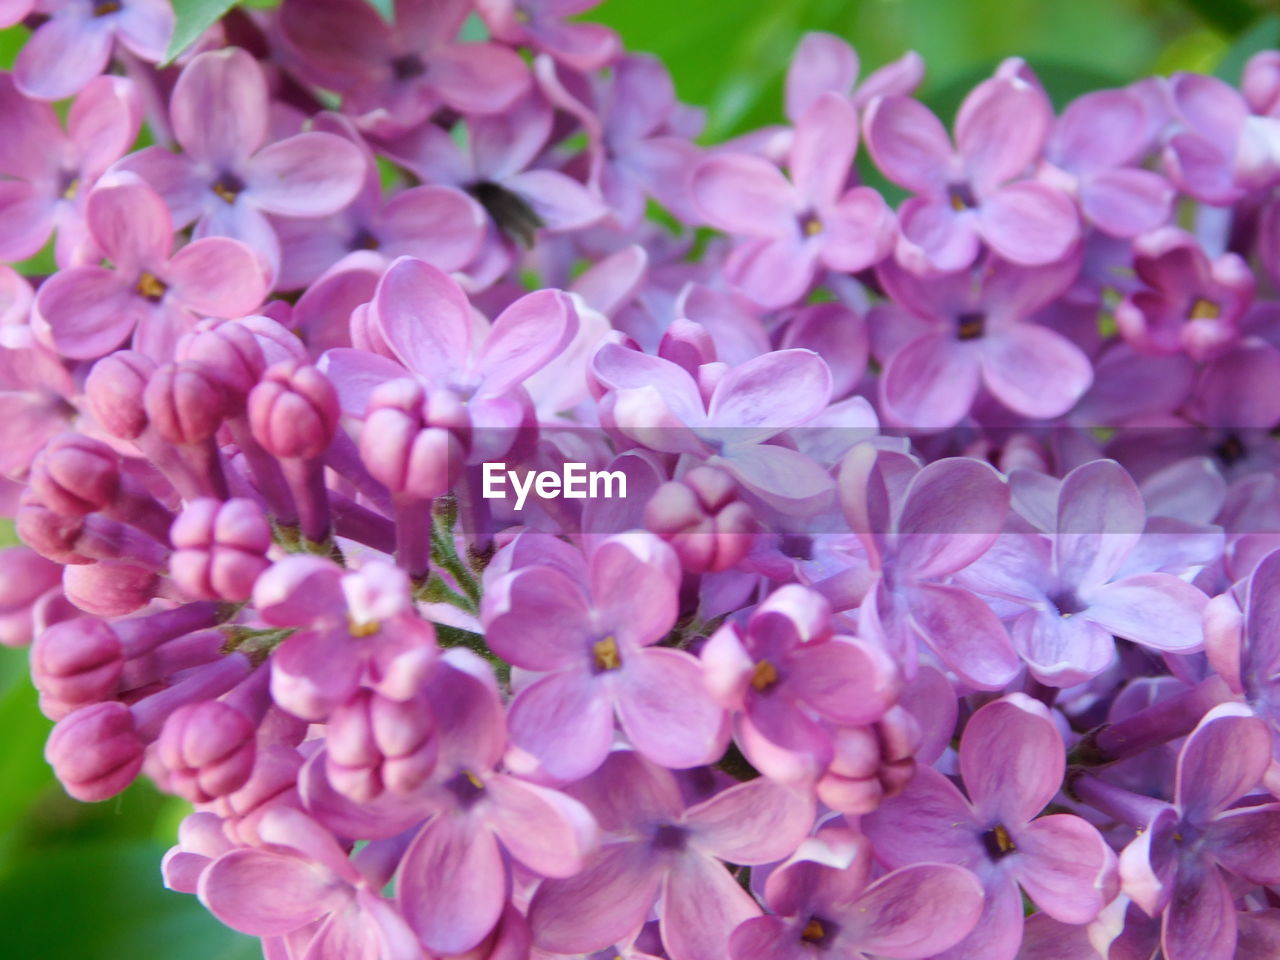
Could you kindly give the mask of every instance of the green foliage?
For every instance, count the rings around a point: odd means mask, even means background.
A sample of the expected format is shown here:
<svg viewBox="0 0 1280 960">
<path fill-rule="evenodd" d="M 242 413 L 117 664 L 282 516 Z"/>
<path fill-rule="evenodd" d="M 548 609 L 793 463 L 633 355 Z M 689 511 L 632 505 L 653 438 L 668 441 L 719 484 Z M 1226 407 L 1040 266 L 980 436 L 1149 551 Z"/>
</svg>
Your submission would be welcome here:
<svg viewBox="0 0 1280 960">
<path fill-rule="evenodd" d="M 211 26 L 237 4 L 237 0 L 172 0 L 176 20 L 174 32 L 166 56 L 166 63 L 171 62 L 192 44 Z"/>
</svg>

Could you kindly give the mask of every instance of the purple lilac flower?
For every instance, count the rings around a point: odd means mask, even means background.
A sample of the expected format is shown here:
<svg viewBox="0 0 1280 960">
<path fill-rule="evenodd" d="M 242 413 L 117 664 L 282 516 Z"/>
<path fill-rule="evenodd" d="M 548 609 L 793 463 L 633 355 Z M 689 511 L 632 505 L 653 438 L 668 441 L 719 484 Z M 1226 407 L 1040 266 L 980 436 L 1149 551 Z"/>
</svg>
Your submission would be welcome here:
<svg viewBox="0 0 1280 960">
<path fill-rule="evenodd" d="M 1064 762 L 1061 736 L 1044 706 L 1021 694 L 1011 694 L 975 712 L 966 727 L 959 746 L 959 767 L 967 797 L 942 774 L 931 768 L 920 769 L 901 796 L 889 800 L 862 822 L 879 858 L 892 867 L 938 861 L 959 864 L 973 871 L 982 883 L 986 900 L 975 930 L 966 939 L 940 956 L 959 958 L 979 955 L 997 960 L 1011 960 L 1017 953 L 1023 930 L 1022 888 L 1041 910 L 1058 920 L 1075 924 L 1090 922 L 1114 896 L 1116 857 L 1097 829 L 1084 819 L 1068 814 L 1039 815 L 1061 786 Z"/>
<path fill-rule="evenodd" d="M 1002 258 L 1024 266 L 1041 266 L 1057 262 L 1069 252 L 1079 235 L 1078 213 L 1066 195 L 1044 183 L 1022 179 L 1041 151 L 1053 119 L 1045 94 L 1020 77 L 994 77 L 975 88 L 960 107 L 955 123 L 955 149 L 939 120 L 919 102 L 900 95 L 887 96 L 871 104 L 864 119 L 868 150 L 887 178 L 917 194 L 900 211 L 901 235 L 895 257 L 913 272 L 960 270 L 974 263 L 984 242 Z"/>
</svg>

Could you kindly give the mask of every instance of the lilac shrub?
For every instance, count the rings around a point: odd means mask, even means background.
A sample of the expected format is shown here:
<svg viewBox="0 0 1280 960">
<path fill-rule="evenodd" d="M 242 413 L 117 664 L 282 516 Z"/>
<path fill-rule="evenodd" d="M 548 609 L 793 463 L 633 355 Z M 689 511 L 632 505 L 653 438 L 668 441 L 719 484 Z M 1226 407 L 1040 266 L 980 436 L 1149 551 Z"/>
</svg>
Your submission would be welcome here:
<svg viewBox="0 0 1280 960">
<path fill-rule="evenodd" d="M 171 63 L 162 63 L 175 19 L 165 0 L 7 0 L 0 19 L 32 30 L 12 73 L 0 75 L 0 254 L 15 265 L 45 249 L 51 276 L 0 265 L 0 461 L 4 507 L 24 544 L 0 552 L 0 642 L 29 650 L 41 710 L 56 723 L 45 756 L 71 796 L 100 802 L 142 777 L 193 805 L 161 867 L 164 883 L 261 942 L 268 960 L 854 960 L 871 957 L 965 960 L 1265 960 L 1280 950 L 1280 442 L 1280 52 L 1257 53 L 1238 87 L 1190 73 L 1087 94 L 1056 112 L 1028 62 L 1008 59 L 942 119 L 915 97 L 926 67 L 913 52 L 862 77 L 854 49 L 828 33 L 804 36 L 788 71 L 783 124 L 710 145 L 661 64 L 580 15 L 593 0 L 398 0 L 393 26 L 364 0 L 298 0 L 231 11 Z M 890 197 L 862 178 L 872 166 L 901 192 Z"/>
</svg>

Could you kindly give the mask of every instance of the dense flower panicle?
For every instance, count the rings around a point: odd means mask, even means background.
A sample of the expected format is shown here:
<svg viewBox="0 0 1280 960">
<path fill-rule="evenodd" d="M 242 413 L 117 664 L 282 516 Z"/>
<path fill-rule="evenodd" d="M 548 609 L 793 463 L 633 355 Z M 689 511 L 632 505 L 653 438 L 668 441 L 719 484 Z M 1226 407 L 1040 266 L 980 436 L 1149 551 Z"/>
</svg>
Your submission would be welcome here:
<svg viewBox="0 0 1280 960">
<path fill-rule="evenodd" d="M 855 50 L 831 33 L 802 37 L 787 75 L 781 124 L 710 146 L 663 64 L 586 19 L 594 0 L 398 0 L 393 25 L 365 0 L 297 0 L 233 15 L 164 67 L 174 16 L 166 0 L 0 0 L 0 23 L 32 28 L 12 74 L 0 74 L 0 257 L 17 263 L 47 248 L 57 269 L 41 277 L 0 265 L 0 506 L 24 544 L 0 551 L 0 644 L 27 646 L 40 708 L 55 724 L 45 755 L 69 793 L 88 802 L 113 797 L 141 775 L 193 805 L 161 873 L 276 960 L 856 960 L 873 957 L 961 960 L 1266 960 L 1280 952 L 1280 400 L 1280 52 L 1257 53 L 1238 85 L 1189 73 L 1082 95 L 1057 113 L 1028 62 L 1011 58 L 964 98 L 950 132 L 917 97 L 925 63 L 913 52 L 862 77 Z M 895 210 L 859 173 L 867 163 L 910 194 Z"/>
</svg>

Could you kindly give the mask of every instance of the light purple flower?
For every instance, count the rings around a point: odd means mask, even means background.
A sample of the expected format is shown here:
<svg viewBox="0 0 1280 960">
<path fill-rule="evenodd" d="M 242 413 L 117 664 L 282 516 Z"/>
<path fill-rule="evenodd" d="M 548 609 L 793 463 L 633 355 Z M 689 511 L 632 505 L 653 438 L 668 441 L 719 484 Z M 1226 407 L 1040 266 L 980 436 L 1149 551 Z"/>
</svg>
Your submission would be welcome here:
<svg viewBox="0 0 1280 960">
<path fill-rule="evenodd" d="M 1093 825 L 1068 813 L 1038 816 L 1059 791 L 1064 771 L 1064 745 L 1045 706 L 1021 694 L 1011 694 L 976 711 L 966 727 L 959 746 L 959 768 L 967 797 L 947 778 L 932 768 L 920 769 L 905 791 L 862 821 L 880 859 L 892 867 L 939 861 L 963 865 L 978 875 L 986 893 L 985 905 L 975 930 L 964 941 L 939 956 L 952 960 L 980 956 L 987 960 L 1013 960 L 1022 938 L 1023 910 L 1019 886 L 1047 914 L 1066 923 L 1080 924 L 1092 921 L 1115 894 L 1116 856 Z"/>
<path fill-rule="evenodd" d="M 116 168 L 134 172 L 150 183 L 165 199 L 179 228 L 195 223 L 194 237 L 229 236 L 249 244 L 277 272 L 280 261 L 279 242 L 266 214 L 284 217 L 316 218 L 335 213 L 355 199 L 365 178 L 366 159 L 350 141 L 329 133 L 307 132 L 269 143 L 269 94 L 261 66 L 243 49 L 231 48 L 201 53 L 185 66 L 170 98 L 169 115 L 174 137 L 184 152 L 176 155 L 158 146 L 145 148 L 119 162 Z"/>
<path fill-rule="evenodd" d="M 1082 464 L 1058 484 L 1048 477 L 1014 501 L 1036 526 L 1030 530 L 1025 522 L 1002 536 L 990 553 L 959 575 L 965 586 L 1003 602 L 1014 644 L 1035 675 L 1044 683 L 1067 687 L 1104 671 L 1114 658 L 1114 636 L 1122 637 L 1158 651 L 1189 653 L 1202 648 L 1201 616 L 1208 598 L 1193 585 L 1168 573 L 1122 569 L 1141 539 L 1147 517 L 1140 490 L 1126 472 L 1115 461 L 1100 460 Z"/>
<path fill-rule="evenodd" d="M 700 368 L 699 377 L 709 374 L 704 393 L 691 374 L 676 363 L 606 342 L 592 360 L 592 376 L 613 393 L 605 417 L 629 437 L 655 451 L 692 454 L 726 470 L 746 488 L 784 509 L 788 504 L 821 498 L 832 489 L 831 477 L 801 452 L 767 441 L 814 418 L 828 406 L 831 374 L 819 355 L 801 348 L 768 353 L 728 370 L 711 363 Z"/>
<path fill-rule="evenodd" d="M 856 51 L 843 39 L 831 33 L 809 32 L 802 37 L 792 56 L 786 77 L 785 114 L 793 124 L 797 123 L 818 98 L 829 91 L 848 97 L 855 108 L 862 109 L 880 96 L 911 94 L 924 78 L 924 62 L 916 52 L 910 50 L 900 58 L 870 73 L 858 84 L 860 63 Z"/>
<path fill-rule="evenodd" d="M 1069 256 L 1047 267 L 1030 268 L 990 257 L 975 268 L 943 276 L 919 277 L 891 262 L 883 263 L 877 273 L 896 306 L 872 312 L 872 343 L 885 368 L 879 382 L 881 413 L 890 423 L 921 430 L 934 430 L 954 426 L 968 414 L 983 386 L 1003 405 L 1022 416 L 1046 418 L 1064 415 L 1092 384 L 1093 374 L 1089 359 L 1081 349 L 1059 333 L 1027 318 L 1062 295 L 1078 272 L 1078 259 Z"/>
<path fill-rule="evenodd" d="M 614 31 L 599 23 L 583 22 L 565 19 L 587 12 L 599 5 L 600 0 L 477 0 L 477 9 L 494 37 L 512 45 L 528 44 L 581 71 L 593 70 L 606 66 L 617 57 L 621 48 L 620 40 Z"/>
<path fill-rule="evenodd" d="M 723 749 L 723 712 L 704 690 L 702 665 L 685 651 L 654 646 L 675 624 L 680 567 L 671 549 L 654 535 L 639 532 L 615 535 L 597 545 L 575 577 L 552 565 L 525 565 L 486 584 L 482 612 L 487 644 L 504 660 L 542 675 L 521 687 L 509 710 L 511 744 L 518 752 L 509 762 L 560 782 L 574 781 L 598 769 L 613 744 L 615 713 L 631 744 L 644 756 L 667 767 L 685 768 L 713 761 Z"/>
<path fill-rule="evenodd" d="M 117 39 L 129 53 L 149 62 L 157 62 L 163 59 L 173 29 L 174 13 L 168 0 L 64 0 L 60 2 L 40 1 L 40 10 L 51 17 L 36 30 L 20 52 L 15 65 L 14 78 L 19 88 L 29 96 L 44 100 L 59 100 L 79 93 L 94 77 L 106 71 Z"/>
<path fill-rule="evenodd" d="M 137 88 L 125 78 L 100 77 L 87 84 L 68 111 L 66 133 L 51 105 L 24 98 L 7 75 L 0 75 L 0 172 L 16 178 L 0 182 L 0 214 L 6 223 L 5 236 L 0 241 L 0 259 L 21 260 L 38 253 L 56 228 L 57 233 L 56 260 L 63 267 L 94 261 L 99 256 L 84 223 L 85 201 L 100 175 L 132 146 L 141 122 L 141 100 Z"/>
<path fill-rule="evenodd" d="M 868 149 L 884 176 L 917 194 L 900 211 L 901 236 L 895 256 L 913 272 L 961 270 L 974 262 L 984 242 L 1002 258 L 1026 266 L 1046 265 L 1064 258 L 1079 237 L 1078 215 L 1069 197 L 1044 183 L 1023 179 L 1039 158 L 1052 121 L 1052 110 L 1043 92 L 1019 77 L 994 77 L 975 88 L 960 107 L 955 124 L 955 148 L 939 120 L 920 102 L 895 94 L 871 103 L 864 118 Z"/>
<path fill-rule="evenodd" d="M 1280 803 L 1238 803 L 1258 785 L 1272 759 L 1272 737 L 1266 725 L 1241 704 L 1225 704 L 1211 709 L 1184 743 L 1177 765 L 1174 804 L 1162 806 L 1139 836 L 1122 851 L 1119 862 L 1124 891 L 1150 915 L 1162 917 L 1161 944 L 1167 960 L 1229 960 L 1236 955 L 1238 927 L 1232 884 L 1234 876 L 1265 887 L 1280 882 Z"/>
<path fill-rule="evenodd" d="M 794 851 L 812 825 L 813 807 L 809 796 L 762 778 L 734 785 L 687 809 L 673 774 L 630 751 L 614 751 L 596 773 L 570 788 L 598 819 L 602 833 L 601 851 L 574 877 L 543 882 L 530 903 L 529 916 L 536 946 L 558 953 L 577 953 L 603 948 L 639 930 L 659 896 L 664 906 L 659 918 L 662 941 L 670 960 L 724 960 L 731 933 L 740 923 L 760 914 L 759 908 L 722 862 L 750 865 L 779 861 Z"/>
<path fill-rule="evenodd" d="M 940 863 L 916 864 L 900 868 L 872 881 L 872 847 L 864 836 L 840 827 L 827 827 L 805 842 L 789 860 L 769 874 L 765 887 L 765 899 L 775 915 L 749 919 L 739 926 L 729 942 L 732 960 L 805 960 L 829 951 L 842 958 L 859 960 L 873 954 L 911 960 L 942 954 L 970 934 L 982 911 L 983 889 L 975 876 L 961 867 Z"/>
<path fill-rule="evenodd" d="M 174 227 L 162 197 L 135 176 L 122 173 L 111 175 L 96 187 L 86 203 L 86 221 L 92 240 L 115 267 L 84 265 L 63 269 L 42 286 L 35 301 L 34 329 L 44 342 L 69 358 L 86 359 L 99 357 L 124 344 L 132 334 L 134 348 L 161 362 L 171 359 L 178 338 L 193 326 L 198 316 L 234 317 L 250 313 L 264 300 L 267 282 L 256 254 L 243 243 L 226 237 L 205 237 L 174 251 Z"/>
<path fill-rule="evenodd" d="M 1085 218 L 1109 235 L 1128 238 L 1163 225 L 1170 216 L 1175 191 L 1165 178 L 1140 166 L 1147 147 L 1147 110 L 1142 98 L 1130 90 L 1108 90 L 1087 94 L 1072 102 L 1057 119 L 1045 145 L 1045 162 L 1039 178 L 1076 196 Z"/>
<path fill-rule="evenodd" d="M 281 33 L 306 73 L 320 86 L 342 94 L 345 112 L 361 115 L 374 126 L 403 129 L 423 121 L 442 105 L 465 114 L 494 114 L 508 109 L 529 87 L 529 72 L 515 51 L 495 43 L 459 43 L 456 39 L 472 5 L 464 0 L 396 0 L 394 28 L 364 0 L 290 0 L 281 7 Z"/>
<path fill-rule="evenodd" d="M 1008 511 L 1010 492 L 1002 479 L 987 463 L 950 457 L 920 469 L 904 457 L 889 455 L 879 459 L 873 446 L 863 443 L 848 454 L 839 476 L 841 505 L 850 526 L 864 542 L 875 579 L 860 606 L 860 634 L 881 640 L 909 680 L 916 672 L 918 643 L 922 640 L 964 681 L 979 688 L 998 689 L 1014 677 L 1018 664 L 1013 648 L 995 613 L 975 593 L 944 581 L 977 561 L 995 542 Z"/>
<path fill-rule="evenodd" d="M 749 155 L 721 154 L 707 158 L 692 171 L 689 182 L 693 202 L 710 224 L 744 239 L 725 263 L 728 278 L 753 300 L 765 307 L 775 308 L 792 304 L 808 290 L 819 266 L 841 272 L 857 272 L 878 262 L 891 250 L 897 227 L 892 213 L 876 190 L 862 186 L 846 189 L 859 137 L 855 112 L 847 100 L 832 92 L 818 97 L 798 122 L 788 158 L 790 181 L 768 161 Z"/>
</svg>

